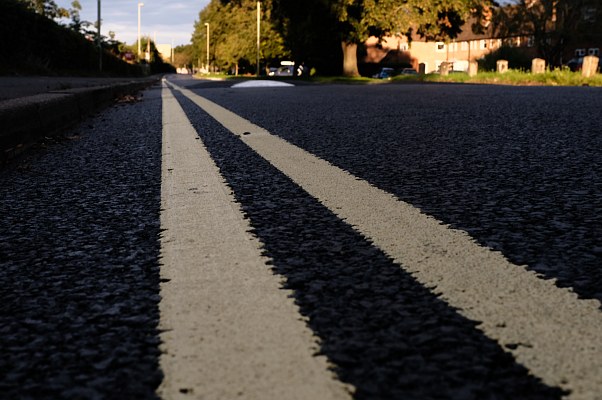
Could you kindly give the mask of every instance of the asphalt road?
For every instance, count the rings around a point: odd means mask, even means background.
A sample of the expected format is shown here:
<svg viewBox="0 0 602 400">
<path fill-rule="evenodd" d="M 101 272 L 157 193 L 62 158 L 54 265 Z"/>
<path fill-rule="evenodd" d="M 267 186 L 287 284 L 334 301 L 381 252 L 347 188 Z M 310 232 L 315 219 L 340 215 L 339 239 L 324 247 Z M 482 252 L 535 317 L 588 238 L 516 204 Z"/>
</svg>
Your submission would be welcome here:
<svg viewBox="0 0 602 400">
<path fill-rule="evenodd" d="M 323 175 L 301 180 L 257 149 L 269 141 L 249 127 L 238 133 L 180 91 L 157 87 L 147 90 L 142 101 L 115 107 L 65 134 L 65 138 L 0 171 L 0 202 L 3 212 L 0 234 L 0 392 L 11 398 L 152 398 L 163 377 L 161 358 L 170 353 L 170 344 L 161 333 L 161 303 L 167 295 L 162 236 L 162 172 L 161 137 L 165 135 L 162 92 L 171 91 L 215 164 L 251 234 L 261 244 L 262 264 L 268 263 L 287 290 L 317 341 L 317 353 L 326 359 L 346 389 L 334 386 L 332 398 L 381 399 L 554 399 L 573 392 L 572 398 L 597 399 L 602 390 L 600 362 L 587 365 L 595 378 L 584 384 L 559 371 L 538 369 L 537 346 L 526 339 L 506 343 L 496 332 L 513 326 L 513 320 L 495 322 L 495 311 L 481 319 L 469 313 L 495 297 L 505 282 L 482 282 L 489 292 L 466 307 L 455 306 L 456 293 L 446 291 L 445 283 L 431 284 L 407 261 L 407 265 L 359 220 L 350 224 L 329 201 L 308 187 L 329 174 L 332 166 L 434 219 L 445 232 L 448 226 L 471 235 L 477 252 L 492 248 L 522 272 L 535 271 L 547 293 L 578 294 L 569 299 L 593 327 L 600 326 L 602 293 L 602 122 L 596 117 L 602 105 L 600 89 L 441 85 L 299 85 L 292 87 L 231 88 L 227 83 L 170 78 L 173 82 L 230 111 L 326 162 Z M 208 378 L 194 387 L 175 387 L 181 396 L 200 398 L 220 383 Z M 564 346 L 581 345 L 596 355 L 601 342 L 599 333 L 588 343 L 558 343 L 559 360 Z M 286 164 L 298 165 L 301 156 L 282 152 Z M 221 295 L 235 299 L 236 285 L 228 285 Z M 337 192 L 337 182 L 324 178 L 321 184 Z M 210 190 L 190 182 L 191 192 Z M 462 260 L 451 247 L 445 257 Z M 446 274 L 452 262 L 438 265 Z M 385 211 L 374 207 L 370 212 L 376 216 Z M 574 340 L 570 327 L 564 341 Z M 516 304 L 517 315 L 526 307 Z"/>
</svg>

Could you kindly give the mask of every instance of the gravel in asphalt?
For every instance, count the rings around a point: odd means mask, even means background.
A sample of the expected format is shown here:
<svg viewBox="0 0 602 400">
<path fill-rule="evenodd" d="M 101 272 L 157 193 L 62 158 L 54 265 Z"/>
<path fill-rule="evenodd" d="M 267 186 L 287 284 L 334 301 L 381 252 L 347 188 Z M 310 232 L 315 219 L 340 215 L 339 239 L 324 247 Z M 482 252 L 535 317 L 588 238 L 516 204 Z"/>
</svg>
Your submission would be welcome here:
<svg viewBox="0 0 602 400">
<path fill-rule="evenodd" d="M 588 88 L 488 89 L 439 85 L 378 89 L 391 92 L 391 108 L 386 110 L 372 100 L 376 87 L 341 87 L 328 93 L 310 87 L 294 89 L 284 103 L 296 116 L 280 115 L 265 90 L 247 89 L 242 94 L 219 90 L 202 93 L 264 127 L 456 227 L 469 231 L 479 242 L 501 251 L 515 263 L 522 263 L 588 298 L 602 299 L 599 242 L 601 236 L 600 125 L 590 114 L 600 108 L 600 92 Z M 10 398 L 38 399 L 119 398 L 154 399 L 160 382 L 158 326 L 161 147 L 161 100 L 158 86 L 146 92 L 142 102 L 116 107 L 71 131 L 60 141 L 1 171 L 0 202 L 4 215 L 0 222 L 0 362 L 0 393 Z M 320 352 L 331 360 L 340 379 L 357 387 L 356 399 L 560 399 L 563 391 L 543 384 L 470 321 L 419 283 L 377 248 L 180 94 L 176 94 L 244 211 L 276 273 L 283 276 L 309 326 L 320 338 Z M 333 103 L 344 104 L 355 116 L 343 120 L 333 116 Z M 380 129 L 372 116 L 376 116 L 394 129 Z M 426 110 L 446 116 L 432 119 Z M 529 107 L 537 99 L 542 106 Z"/>
<path fill-rule="evenodd" d="M 281 92 L 276 96 L 266 95 L 266 89 L 213 90 L 209 84 L 203 95 L 273 133 L 392 194 L 453 227 L 466 231 L 481 244 L 501 252 L 513 263 L 527 266 L 547 279 L 556 278 L 558 286 L 572 288 L 580 297 L 602 301 L 602 211 L 602 163 L 599 158 L 602 145 L 602 122 L 596 117 L 602 107 L 602 92 L 599 88 L 541 87 L 517 87 L 470 85 L 437 85 L 335 86 L 329 91 L 312 86 L 273 89 Z M 378 98 L 387 93 L 391 101 L 384 105 Z M 344 119 L 337 114 L 339 109 L 348 110 Z"/>
<path fill-rule="evenodd" d="M 163 376 L 158 368 L 159 234 L 161 155 L 161 109 L 160 88 L 145 91 L 142 101 L 114 107 L 66 133 L 59 142 L 43 145 L 30 154 L 0 171 L 0 210 L 0 282 L 0 397 L 10 399 L 153 399 Z"/>
</svg>

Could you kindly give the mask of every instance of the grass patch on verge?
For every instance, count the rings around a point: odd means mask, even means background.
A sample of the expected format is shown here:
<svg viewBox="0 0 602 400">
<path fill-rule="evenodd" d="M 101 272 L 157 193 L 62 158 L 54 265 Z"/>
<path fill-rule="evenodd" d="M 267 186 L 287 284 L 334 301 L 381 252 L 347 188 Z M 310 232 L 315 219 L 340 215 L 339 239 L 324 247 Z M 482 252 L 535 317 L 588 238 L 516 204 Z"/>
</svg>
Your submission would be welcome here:
<svg viewBox="0 0 602 400">
<path fill-rule="evenodd" d="M 531 86 L 537 85 L 546 86 L 593 86 L 602 87 L 602 75 L 597 73 L 594 77 L 587 78 L 582 76 L 581 72 L 572 72 L 568 70 L 559 70 L 549 71 L 539 74 L 515 70 L 511 70 L 503 74 L 495 72 L 482 72 L 471 78 L 467 73 L 452 73 L 446 76 L 435 74 L 430 74 L 422 76 L 398 76 L 393 78 L 393 82 L 436 82 L 459 83 L 488 84 L 514 85 Z"/>
<path fill-rule="evenodd" d="M 239 80 L 260 79 L 290 81 L 299 81 L 316 83 L 369 84 L 382 84 L 391 82 L 398 83 L 454 83 L 487 84 L 526 86 L 589 86 L 602 87 L 602 73 L 589 78 L 584 78 L 580 72 L 572 72 L 568 70 L 556 70 L 538 74 L 516 70 L 510 70 L 503 74 L 495 72 L 482 72 L 472 78 L 466 73 L 454 73 L 444 76 L 438 74 L 416 75 L 399 75 L 389 80 L 384 80 L 365 77 L 326 76 L 298 77 L 271 77 L 261 76 L 257 78 L 251 75 L 244 75 L 234 76 L 222 74 L 196 74 L 195 78 L 206 79 Z"/>
</svg>

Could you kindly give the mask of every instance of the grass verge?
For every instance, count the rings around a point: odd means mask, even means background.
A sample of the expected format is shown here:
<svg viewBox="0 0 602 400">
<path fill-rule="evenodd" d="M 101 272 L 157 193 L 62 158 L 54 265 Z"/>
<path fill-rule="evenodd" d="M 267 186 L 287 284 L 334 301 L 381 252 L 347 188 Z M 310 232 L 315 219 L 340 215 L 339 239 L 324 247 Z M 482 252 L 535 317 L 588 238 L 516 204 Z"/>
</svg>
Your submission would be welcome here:
<svg viewBox="0 0 602 400">
<path fill-rule="evenodd" d="M 278 77 L 262 77 L 258 79 L 281 80 L 289 81 L 293 79 L 307 82 L 318 83 L 372 84 L 393 82 L 398 83 L 458 83 L 481 84 L 491 84 L 525 86 L 589 86 L 602 87 L 602 73 L 589 78 L 583 77 L 580 72 L 572 72 L 568 70 L 556 70 L 538 74 L 516 70 L 511 70 L 503 74 L 495 72 L 483 72 L 471 78 L 467 73 L 454 73 L 444 76 L 438 74 L 416 75 L 401 75 L 394 77 L 390 80 L 381 80 L 367 77 L 317 76 L 306 78 Z M 196 74 L 197 78 L 239 80 L 255 79 L 255 76 L 230 76 L 222 74 Z"/>
<path fill-rule="evenodd" d="M 573 72 L 566 70 L 559 70 L 549 71 L 539 74 L 515 70 L 511 70 L 503 74 L 495 72 L 482 72 L 472 78 L 465 73 L 455 73 L 445 76 L 437 74 L 430 74 L 422 76 L 398 76 L 393 78 L 393 82 L 439 82 L 458 83 L 491 84 L 531 86 L 591 86 L 602 87 L 602 74 L 597 74 L 592 77 L 586 78 L 579 72 Z"/>
</svg>

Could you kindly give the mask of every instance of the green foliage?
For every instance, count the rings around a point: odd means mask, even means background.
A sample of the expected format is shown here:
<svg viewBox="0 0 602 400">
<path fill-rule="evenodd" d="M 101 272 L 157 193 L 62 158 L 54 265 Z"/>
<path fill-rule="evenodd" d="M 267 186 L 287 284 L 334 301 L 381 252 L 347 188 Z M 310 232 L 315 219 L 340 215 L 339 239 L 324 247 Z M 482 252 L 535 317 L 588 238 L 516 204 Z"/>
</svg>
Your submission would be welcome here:
<svg viewBox="0 0 602 400">
<path fill-rule="evenodd" d="M 574 46 L 580 41 L 591 42 L 599 42 L 602 38 L 602 8 L 599 0 L 514 0 L 507 6 L 497 8 L 495 13 L 494 24 L 499 35 L 503 37 L 521 35 L 533 37 L 538 56 L 545 59 L 547 65 L 559 66 L 567 50 Z"/>
<path fill-rule="evenodd" d="M 58 6 L 54 0 L 20 0 L 23 4 L 27 6 L 29 9 L 34 11 L 38 14 L 45 16 L 52 19 L 65 18 L 69 16 L 69 11 L 64 8 Z"/>
<path fill-rule="evenodd" d="M 194 48 L 192 44 L 182 45 L 174 47 L 174 61 L 173 63 L 175 67 L 186 67 L 190 68 L 194 65 L 195 55 Z"/>
<path fill-rule="evenodd" d="M 256 64 L 257 52 L 256 40 L 257 36 L 257 2 L 253 0 L 212 0 L 206 8 L 202 10 L 195 25 L 192 41 L 194 49 L 194 56 L 201 62 L 206 62 L 207 24 L 209 24 L 209 36 L 210 42 L 209 57 L 211 66 L 224 70 L 237 69 L 242 65 L 250 66 Z M 284 45 L 284 39 L 272 22 L 271 13 L 271 0 L 263 0 L 261 16 L 260 57 L 263 63 L 268 63 L 280 59 L 288 58 L 291 54 Z"/>
<path fill-rule="evenodd" d="M 355 45 L 363 43 L 371 36 L 382 37 L 386 35 L 406 35 L 411 38 L 415 34 L 432 39 L 443 40 L 457 36 L 460 31 L 460 27 L 471 13 L 479 11 L 490 4 L 490 0 L 304 0 L 302 7 L 294 7 L 295 0 L 273 0 L 279 12 L 279 18 L 284 21 L 284 26 L 298 22 L 305 23 L 312 20 L 306 15 L 328 15 L 321 19 L 327 22 L 329 31 L 339 42 L 339 49 L 342 48 L 344 53 L 344 75 L 357 75 Z M 285 35 L 288 43 L 294 43 L 287 33 L 298 34 L 299 30 L 289 26 Z M 312 24 L 306 24 L 309 28 L 325 32 L 326 28 Z M 314 48 L 320 46 L 319 39 L 309 44 Z M 293 53 L 298 52 L 292 48 Z"/>
<path fill-rule="evenodd" d="M 21 0 L 1 0 L 0 5 L 0 37 L 7 38 L 0 41 L 0 72 L 7 72 L 47 74 L 67 73 L 84 74 L 97 73 L 99 56 L 97 46 L 85 38 L 80 34 L 58 24 L 54 21 L 29 9 Z M 103 54 L 103 70 L 108 73 L 123 75 L 138 75 L 143 71 L 137 66 L 128 64 L 106 51 Z"/>
<path fill-rule="evenodd" d="M 387 35 L 406 35 L 411 38 L 417 35 L 431 39 L 445 40 L 457 36 L 465 20 L 472 14 L 479 14 L 491 4 L 490 0 L 274 0 L 263 0 L 261 58 L 268 62 L 290 57 L 318 69 L 320 73 L 340 73 L 343 59 L 345 67 L 350 66 L 352 74 L 357 74 L 356 48 L 371 36 L 383 37 Z M 213 0 L 201 12 L 192 39 L 197 60 L 204 62 L 206 58 L 206 28 L 205 23 L 209 23 L 211 43 L 210 56 L 211 63 L 222 68 L 230 68 L 244 62 L 252 65 L 256 56 L 256 10 L 256 0 Z"/>
<path fill-rule="evenodd" d="M 489 1 L 479 0 L 361 0 L 317 0 L 329 3 L 332 15 L 336 17 L 339 25 L 338 30 L 342 41 L 358 43 L 364 43 L 370 35 L 381 37 L 385 35 L 405 34 L 409 36 L 414 31 L 422 36 L 439 39 L 454 38 L 460 33 L 459 29 L 471 12 L 489 4 Z"/>
<path fill-rule="evenodd" d="M 149 65 L 151 73 L 163 73 L 174 72 L 174 67 L 170 64 L 164 62 L 157 48 L 156 47 L 155 42 L 150 39 L 150 37 L 142 37 L 140 42 L 143 53 L 149 52 L 149 60 L 140 60 L 140 63 Z M 131 47 L 125 46 L 128 50 L 134 54 L 136 54 L 138 46 L 137 40 Z"/>
<path fill-rule="evenodd" d="M 83 32 L 84 30 L 89 28 L 92 24 L 86 21 L 82 21 L 80 16 L 80 12 L 82 9 L 80 2 L 78 0 L 74 0 L 71 4 L 72 8 L 68 10 L 69 16 L 71 18 L 71 22 L 68 24 L 69 28 L 77 32 Z"/>
<path fill-rule="evenodd" d="M 284 39 L 285 46 L 291 51 L 292 59 L 300 62 L 304 62 L 317 70 L 322 75 L 340 75 L 342 63 L 341 41 L 339 32 L 337 31 L 338 19 L 332 15 L 329 2 L 318 0 L 297 1 L 293 0 L 274 0 L 272 16 Z"/>
<path fill-rule="evenodd" d="M 535 75 L 529 72 L 515 70 L 511 70 L 502 74 L 494 72 L 479 73 L 476 77 L 470 77 L 464 73 L 456 73 L 446 76 L 442 76 L 438 74 L 431 74 L 423 76 L 395 77 L 394 81 L 403 80 L 418 80 L 424 82 L 474 83 L 483 84 L 495 84 L 524 86 L 526 85 L 531 86 L 535 85 L 546 86 L 594 86 L 598 87 L 602 86 L 602 75 L 598 74 L 589 78 L 583 77 L 581 73 L 577 72 L 572 72 L 566 69 L 558 69 Z"/>
<path fill-rule="evenodd" d="M 522 49 L 513 47 L 503 46 L 493 52 L 486 54 L 482 59 L 478 60 L 479 70 L 484 71 L 497 71 L 497 60 L 507 60 L 509 68 L 519 70 L 529 70 L 531 67 L 532 58 Z"/>
</svg>

